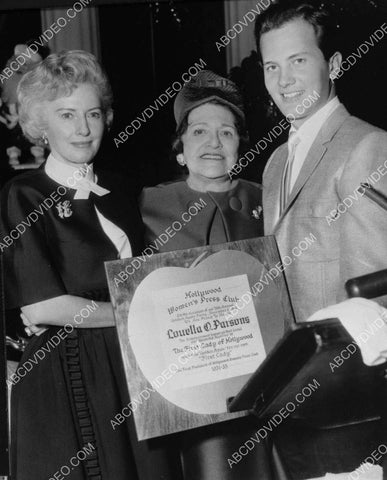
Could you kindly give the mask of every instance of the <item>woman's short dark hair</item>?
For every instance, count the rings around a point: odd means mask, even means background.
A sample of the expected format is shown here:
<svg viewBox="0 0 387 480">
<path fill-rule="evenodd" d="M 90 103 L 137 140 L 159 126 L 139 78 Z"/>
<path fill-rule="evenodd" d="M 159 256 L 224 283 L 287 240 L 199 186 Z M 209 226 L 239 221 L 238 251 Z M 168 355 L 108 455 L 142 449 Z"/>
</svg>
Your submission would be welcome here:
<svg viewBox="0 0 387 480">
<path fill-rule="evenodd" d="M 249 143 L 249 139 L 244 119 L 228 106 L 220 101 L 213 99 L 205 103 L 223 106 L 223 107 L 228 109 L 233 115 L 235 122 L 235 126 L 240 139 L 238 152 L 239 156 L 242 156 L 248 148 Z M 175 155 L 183 153 L 183 144 L 182 137 L 187 130 L 188 126 L 188 115 L 194 110 L 191 110 L 182 120 L 178 129 L 175 133 L 172 142 L 172 150 Z"/>
<path fill-rule="evenodd" d="M 297 19 L 302 19 L 312 25 L 316 34 L 318 45 L 323 54 L 325 59 L 329 60 L 333 54 L 337 51 L 337 28 L 328 9 L 307 1 L 289 2 L 282 1 L 273 4 L 258 17 L 255 26 L 255 35 L 258 53 L 260 50 L 260 39 L 263 34 L 281 27 L 288 22 Z"/>
</svg>

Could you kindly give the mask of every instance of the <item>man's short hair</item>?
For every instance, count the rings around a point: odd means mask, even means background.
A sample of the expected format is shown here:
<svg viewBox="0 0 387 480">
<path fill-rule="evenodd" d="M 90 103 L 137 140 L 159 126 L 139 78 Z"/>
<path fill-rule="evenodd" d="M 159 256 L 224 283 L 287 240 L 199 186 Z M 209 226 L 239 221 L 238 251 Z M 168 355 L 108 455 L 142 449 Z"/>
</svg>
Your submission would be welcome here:
<svg viewBox="0 0 387 480">
<path fill-rule="evenodd" d="M 330 12 L 325 7 L 321 7 L 308 1 L 279 1 L 274 3 L 258 17 L 255 26 L 255 35 L 258 53 L 260 54 L 260 41 L 261 35 L 274 29 L 278 29 L 288 22 L 297 19 L 303 19 L 313 26 L 316 34 L 319 47 L 327 61 L 338 49 L 337 42 L 337 27 Z"/>
</svg>

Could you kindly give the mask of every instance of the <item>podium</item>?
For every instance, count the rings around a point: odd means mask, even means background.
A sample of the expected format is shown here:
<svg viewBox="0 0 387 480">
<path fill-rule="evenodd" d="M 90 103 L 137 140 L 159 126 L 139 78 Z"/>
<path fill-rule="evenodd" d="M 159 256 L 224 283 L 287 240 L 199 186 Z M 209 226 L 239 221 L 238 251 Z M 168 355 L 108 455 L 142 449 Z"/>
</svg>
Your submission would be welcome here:
<svg viewBox="0 0 387 480">
<path fill-rule="evenodd" d="M 299 324 L 287 332 L 238 394 L 228 402 L 230 411 L 237 411 L 242 408 L 247 409 L 259 419 L 261 427 L 256 432 L 261 439 L 270 436 L 277 448 L 288 478 L 302 479 L 324 477 L 327 472 L 338 473 L 355 471 L 365 459 L 374 463 L 371 453 L 381 449 L 386 453 L 387 391 L 387 363 L 371 367 L 366 366 L 362 360 L 359 348 L 343 326 L 336 318 L 322 321 Z M 387 465 L 386 458 L 377 453 L 382 465 Z M 367 335 L 378 334 L 370 329 Z"/>
<path fill-rule="evenodd" d="M 319 428 L 333 428 L 345 425 L 377 420 L 381 418 L 383 404 L 380 393 L 384 386 L 387 363 L 369 368 L 363 363 L 359 348 L 345 329 L 337 319 L 328 319 L 324 321 L 312 322 L 296 325 L 281 339 L 262 364 L 236 396 L 230 400 L 229 407 L 230 412 L 247 409 L 262 420 L 272 417 L 291 401 L 290 409 L 295 409 L 291 413 L 292 418 L 301 420 L 309 425 Z"/>
</svg>

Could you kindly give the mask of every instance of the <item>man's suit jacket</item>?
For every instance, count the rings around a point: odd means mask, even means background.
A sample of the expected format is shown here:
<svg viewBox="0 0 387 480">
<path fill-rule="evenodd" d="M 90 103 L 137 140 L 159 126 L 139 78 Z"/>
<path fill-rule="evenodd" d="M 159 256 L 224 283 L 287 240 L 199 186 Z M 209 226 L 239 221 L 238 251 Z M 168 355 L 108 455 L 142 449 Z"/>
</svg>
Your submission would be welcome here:
<svg viewBox="0 0 387 480">
<path fill-rule="evenodd" d="M 275 222 L 275 211 L 279 201 L 281 177 L 287 156 L 287 144 L 280 146 L 270 158 L 263 175 L 263 203 L 265 235 L 275 234 L 282 258 L 287 255 L 286 263 L 290 263 L 284 271 L 297 321 L 304 321 L 317 310 L 346 298 L 344 284 L 350 278 L 379 270 L 387 267 L 387 211 L 366 197 L 360 183 L 368 180 L 378 190 L 387 196 L 387 133 L 351 115 L 341 104 L 325 122 L 310 149 L 291 193 L 287 206 L 277 222 Z M 380 301 L 386 304 L 384 296 Z"/>
</svg>

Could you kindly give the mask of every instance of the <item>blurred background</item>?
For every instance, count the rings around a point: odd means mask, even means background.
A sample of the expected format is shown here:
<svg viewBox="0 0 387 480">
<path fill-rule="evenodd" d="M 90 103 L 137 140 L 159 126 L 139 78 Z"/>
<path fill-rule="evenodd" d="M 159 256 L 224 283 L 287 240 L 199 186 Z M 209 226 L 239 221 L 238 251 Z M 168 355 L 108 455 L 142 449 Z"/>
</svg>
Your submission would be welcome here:
<svg viewBox="0 0 387 480">
<path fill-rule="evenodd" d="M 120 2 L 116 0 L 83 0 L 76 5 L 76 16 L 47 42 L 43 34 L 59 17 L 66 17 L 67 9 L 75 5 L 73 1 L 57 0 L 2 0 L 0 6 L 0 68 L 4 69 L 18 44 L 41 43 L 38 54 L 44 57 L 49 52 L 59 51 L 65 48 L 82 48 L 96 54 L 105 68 L 112 83 L 115 100 L 115 117 L 113 125 L 104 142 L 98 160 L 111 168 L 122 168 L 136 186 L 151 185 L 175 178 L 179 173 L 175 159 L 170 154 L 170 143 L 174 130 L 173 97 L 124 142 L 116 146 L 113 139 L 176 81 L 181 81 L 182 74 L 202 59 L 209 68 L 222 75 L 229 76 L 242 88 L 245 98 L 251 142 L 255 145 L 282 117 L 269 105 L 256 52 L 253 31 L 254 21 L 243 27 L 243 31 L 225 46 L 220 45 L 220 38 L 253 8 L 263 10 L 270 0 L 212 1 L 184 1 Z M 384 89 L 387 82 L 387 34 L 337 81 L 339 95 L 351 113 L 387 130 L 387 102 Z M 339 35 L 338 47 L 345 57 L 355 51 L 387 20 L 387 6 L 385 0 L 340 0 L 326 1 L 316 0 L 316 4 L 327 5 L 336 15 Z M 21 169 L 29 168 L 39 155 L 39 151 L 32 154 L 17 126 L 10 128 L 14 118 L 7 103 L 12 103 L 8 90 L 14 89 L 15 85 L 8 86 L 5 80 L 0 85 L 3 101 L 0 120 L 0 146 L 1 184 Z M 265 164 L 273 149 L 285 140 L 279 137 L 240 174 L 250 180 L 259 181 Z M 17 170 L 9 167 L 10 157 L 14 158 L 18 151 L 8 149 L 13 146 L 21 149 Z M 16 84 L 22 76 L 19 72 L 10 78 Z"/>
</svg>

